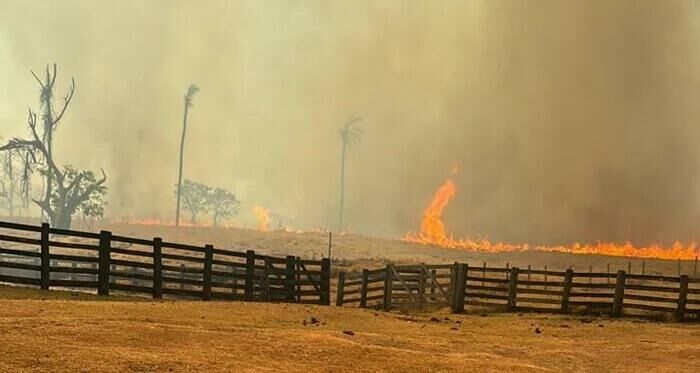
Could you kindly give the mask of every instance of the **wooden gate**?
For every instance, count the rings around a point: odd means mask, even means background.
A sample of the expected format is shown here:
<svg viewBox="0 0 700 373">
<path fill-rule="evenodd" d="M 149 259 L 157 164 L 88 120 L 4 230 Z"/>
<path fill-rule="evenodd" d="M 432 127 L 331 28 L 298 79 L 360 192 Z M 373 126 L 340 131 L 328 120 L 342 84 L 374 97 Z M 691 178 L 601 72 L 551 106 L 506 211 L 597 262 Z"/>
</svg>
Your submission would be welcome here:
<svg viewBox="0 0 700 373">
<path fill-rule="evenodd" d="M 257 300 L 325 304 L 330 304 L 330 291 L 329 280 L 330 262 L 326 259 L 321 261 L 303 260 L 298 257 L 288 256 L 284 259 L 265 256 L 262 267 L 257 273 L 257 279 L 253 297 Z"/>
<path fill-rule="evenodd" d="M 388 304 L 405 305 L 414 308 L 422 309 L 429 306 L 442 306 L 451 304 L 451 288 L 450 290 L 452 266 L 436 265 L 431 266 L 422 264 L 420 265 L 398 266 L 388 266 L 387 270 L 391 272 L 389 277 L 391 278 L 391 302 Z M 448 280 L 446 282 L 439 282 L 440 278 Z"/>
<path fill-rule="evenodd" d="M 388 265 L 384 268 L 370 271 L 365 269 L 361 275 L 350 275 L 346 277 L 345 273 L 340 273 L 336 305 L 359 303 L 360 307 L 374 306 L 380 308 L 388 309 L 394 306 L 404 306 L 418 309 L 443 307 L 452 304 L 452 279 L 454 275 L 454 265 L 428 265 L 422 264 L 400 266 Z"/>
</svg>

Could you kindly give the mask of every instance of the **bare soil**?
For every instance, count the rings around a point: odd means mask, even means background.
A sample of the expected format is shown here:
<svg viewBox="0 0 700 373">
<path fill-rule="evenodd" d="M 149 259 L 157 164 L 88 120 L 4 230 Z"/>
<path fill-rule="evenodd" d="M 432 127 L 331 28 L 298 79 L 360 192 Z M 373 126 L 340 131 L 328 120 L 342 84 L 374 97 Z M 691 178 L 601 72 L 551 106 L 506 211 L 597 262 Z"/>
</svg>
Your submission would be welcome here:
<svg viewBox="0 0 700 373">
<path fill-rule="evenodd" d="M 613 372 L 696 372 L 700 370 L 700 324 L 658 323 L 639 320 L 616 320 L 523 314 L 455 315 L 440 312 L 416 315 L 347 308 L 284 304 L 130 300 L 98 297 L 89 295 L 0 287 L 0 372 L 94 372 L 171 371 L 175 372 L 220 371 L 373 371 L 476 371 L 543 372 L 548 371 Z"/>
</svg>

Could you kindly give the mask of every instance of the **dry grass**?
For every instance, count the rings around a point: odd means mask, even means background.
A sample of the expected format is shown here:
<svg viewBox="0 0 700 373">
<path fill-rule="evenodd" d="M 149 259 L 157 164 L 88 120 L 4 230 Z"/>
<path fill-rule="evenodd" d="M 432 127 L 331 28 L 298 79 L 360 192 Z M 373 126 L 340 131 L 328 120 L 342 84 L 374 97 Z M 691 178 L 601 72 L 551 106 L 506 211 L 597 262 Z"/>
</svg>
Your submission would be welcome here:
<svg viewBox="0 0 700 373">
<path fill-rule="evenodd" d="M 81 295 L 79 302 L 69 293 L 9 289 L 3 286 L 0 290 L 0 372 L 67 371 L 123 372 L 128 371 L 373 371 L 545 371 L 634 372 L 643 369 L 652 372 L 696 372 L 700 370 L 700 324 L 655 323 L 643 321 L 592 319 L 536 315 L 492 314 L 488 316 L 439 313 L 414 315 L 345 308 L 283 304 L 149 301 L 100 301 L 98 297 Z M 313 316 L 321 323 L 303 325 Z M 354 336 L 342 334 L 346 330 L 354 331 Z"/>
<path fill-rule="evenodd" d="M 552 270 L 562 270 L 571 267 L 576 271 L 589 271 L 591 267 L 597 272 L 605 272 L 609 265 L 612 273 L 620 269 L 627 270 L 631 261 L 633 273 L 641 273 L 642 259 L 596 255 L 578 255 L 563 253 L 535 252 L 513 252 L 495 253 L 471 252 L 410 243 L 400 241 L 365 237 L 353 235 L 333 236 L 333 258 L 338 259 L 334 264 L 334 269 L 353 270 L 383 266 L 386 262 L 443 264 L 457 261 L 466 262 L 470 265 L 480 265 L 485 261 L 490 266 L 504 266 L 508 264 L 525 268 L 529 265 L 539 270 L 546 266 Z M 152 226 L 145 225 L 112 224 L 104 227 L 120 235 L 140 237 L 149 239 L 158 236 L 170 241 L 197 244 L 212 244 L 218 247 L 239 250 L 253 249 L 265 254 L 282 255 L 295 255 L 311 258 L 319 258 L 327 254 L 328 236 L 323 233 L 294 233 L 278 231 L 264 232 L 231 228 Z M 647 274 L 678 275 L 678 262 L 673 260 L 644 259 Z M 682 266 L 683 273 L 692 274 L 694 265 L 693 261 L 683 261 Z"/>
</svg>

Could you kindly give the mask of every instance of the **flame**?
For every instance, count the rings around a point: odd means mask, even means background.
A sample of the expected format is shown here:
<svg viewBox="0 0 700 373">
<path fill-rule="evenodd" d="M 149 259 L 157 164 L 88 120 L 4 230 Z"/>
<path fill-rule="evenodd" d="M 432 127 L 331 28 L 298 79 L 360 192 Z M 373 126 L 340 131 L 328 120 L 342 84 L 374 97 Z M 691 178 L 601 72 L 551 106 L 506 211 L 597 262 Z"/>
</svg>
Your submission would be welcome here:
<svg viewBox="0 0 700 373">
<path fill-rule="evenodd" d="M 263 207 L 255 205 L 251 209 L 256 218 L 258 222 L 258 230 L 264 232 L 268 231 L 270 218 L 269 215 L 269 210 Z"/>
<path fill-rule="evenodd" d="M 441 218 L 444 209 L 447 205 L 454 197 L 456 192 L 456 188 L 452 179 L 448 179 L 436 192 L 430 204 L 425 211 L 421 226 L 420 235 L 415 238 L 418 240 L 433 243 L 442 246 L 452 246 L 451 240 L 447 237 L 444 225 Z"/>
<path fill-rule="evenodd" d="M 635 247 L 630 241 L 623 244 L 600 242 L 592 244 L 586 244 L 574 243 L 569 245 L 549 246 L 531 246 L 527 244 L 513 244 L 498 242 L 492 242 L 487 239 L 474 240 L 470 239 L 455 239 L 447 234 L 442 219 L 443 210 L 456 195 L 456 187 L 454 181 L 449 177 L 438 189 L 434 195 L 432 200 L 424 212 L 419 233 L 409 232 L 402 238 L 403 241 L 465 250 L 489 252 L 502 252 L 525 251 L 533 250 L 538 251 L 580 254 L 590 254 L 631 257 L 669 259 L 692 260 L 700 255 L 700 249 L 693 243 L 686 245 L 676 242 L 670 248 L 659 245 L 651 245 L 647 247 Z M 453 165 L 451 170 L 453 175 L 457 170 L 457 166 Z"/>
</svg>

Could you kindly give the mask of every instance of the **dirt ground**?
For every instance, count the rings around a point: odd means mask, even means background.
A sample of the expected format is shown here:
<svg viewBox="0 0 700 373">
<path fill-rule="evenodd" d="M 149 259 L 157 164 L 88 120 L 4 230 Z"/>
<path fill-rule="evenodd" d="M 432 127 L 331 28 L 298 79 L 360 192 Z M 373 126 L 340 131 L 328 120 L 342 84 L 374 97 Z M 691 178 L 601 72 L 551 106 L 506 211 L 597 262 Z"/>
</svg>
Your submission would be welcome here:
<svg viewBox="0 0 700 373">
<path fill-rule="evenodd" d="M 613 372 L 700 372 L 700 325 L 627 320 L 596 319 L 545 315 L 491 314 L 452 315 L 445 312 L 415 315 L 348 308 L 282 304 L 131 300 L 127 298 L 111 298 L 106 302 L 96 296 L 0 287 L 0 372 L 42 372 L 61 371 L 90 372 L 165 371 L 182 372 L 205 371 L 398 371 L 473 371 L 544 372 L 548 371 Z"/>
</svg>

